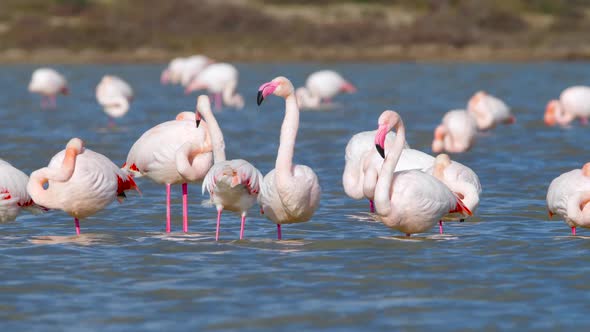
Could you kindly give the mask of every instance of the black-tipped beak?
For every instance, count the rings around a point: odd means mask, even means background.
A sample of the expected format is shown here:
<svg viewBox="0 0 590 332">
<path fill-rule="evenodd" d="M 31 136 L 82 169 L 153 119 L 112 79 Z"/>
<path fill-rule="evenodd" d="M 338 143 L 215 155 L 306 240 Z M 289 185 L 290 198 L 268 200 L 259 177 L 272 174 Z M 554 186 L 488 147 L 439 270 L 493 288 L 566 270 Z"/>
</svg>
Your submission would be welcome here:
<svg viewBox="0 0 590 332">
<path fill-rule="evenodd" d="M 261 105 L 261 104 L 263 101 L 264 100 L 263 91 L 258 91 L 257 100 L 257 105 Z"/>
<path fill-rule="evenodd" d="M 377 144 L 375 145 L 378 152 L 381 156 L 382 158 L 386 158 L 385 157 L 384 149 L 379 145 Z"/>
<path fill-rule="evenodd" d="M 202 119 L 196 119 L 196 127 L 198 128 L 200 124 L 201 120 Z"/>
</svg>

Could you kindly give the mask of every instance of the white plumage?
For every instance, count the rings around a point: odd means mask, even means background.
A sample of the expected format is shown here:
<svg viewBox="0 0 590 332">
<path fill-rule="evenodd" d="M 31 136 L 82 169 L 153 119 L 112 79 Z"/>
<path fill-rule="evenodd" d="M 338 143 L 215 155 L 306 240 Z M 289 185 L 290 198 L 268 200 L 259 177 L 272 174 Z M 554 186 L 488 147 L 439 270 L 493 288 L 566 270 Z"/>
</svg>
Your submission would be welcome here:
<svg viewBox="0 0 590 332">
<path fill-rule="evenodd" d="M 46 209 L 34 203 L 26 189 L 29 178 L 26 174 L 14 167 L 4 160 L 0 159 L 0 222 L 14 221 L 22 209 L 25 209 L 35 214 L 44 212 Z"/>
</svg>

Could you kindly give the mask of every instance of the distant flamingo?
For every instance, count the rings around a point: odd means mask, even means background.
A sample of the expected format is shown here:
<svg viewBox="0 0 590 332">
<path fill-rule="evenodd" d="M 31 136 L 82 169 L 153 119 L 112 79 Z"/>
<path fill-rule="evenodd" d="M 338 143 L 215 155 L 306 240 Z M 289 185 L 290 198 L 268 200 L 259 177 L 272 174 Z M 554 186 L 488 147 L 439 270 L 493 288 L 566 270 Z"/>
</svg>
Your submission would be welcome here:
<svg viewBox="0 0 590 332">
<path fill-rule="evenodd" d="M 295 144 L 299 123 L 299 110 L 292 83 L 287 78 L 280 76 L 269 82 L 262 84 L 259 89 L 256 103 L 260 105 L 267 96 L 271 94 L 284 98 L 286 104 L 285 115 L 281 130 L 280 141 L 275 168 L 264 176 L 260 194 L 258 200 L 262 211 L 268 219 L 277 224 L 277 231 L 278 239 L 281 240 L 281 224 L 305 222 L 311 218 L 319 205 L 321 190 L 317 176 L 309 166 L 293 164 L 293 159 Z"/>
<path fill-rule="evenodd" d="M 450 159 L 449 155 L 443 154 L 439 154 L 435 159 L 433 166 L 425 170 L 425 172 L 434 176 L 446 185 L 463 203 L 472 213 L 475 212 L 479 204 L 479 196 L 482 190 L 480 182 L 476 173 L 470 168 Z M 441 219 L 445 221 L 451 221 L 458 220 L 463 221 L 465 217 L 462 213 L 449 213 Z M 439 230 L 442 235 L 443 229 L 442 221 L 439 221 Z"/>
<path fill-rule="evenodd" d="M 39 68 L 33 72 L 31 80 L 29 84 L 28 89 L 30 92 L 40 94 L 42 98 L 41 101 L 41 108 L 56 108 L 56 96 L 59 92 L 66 96 L 69 92 L 66 79 L 59 73 L 55 70 L 50 68 Z"/>
<path fill-rule="evenodd" d="M 105 75 L 97 86 L 96 89 L 96 97 L 98 101 L 103 107 L 104 111 L 109 117 L 109 126 L 114 126 L 115 124 L 113 118 L 118 118 L 123 116 L 128 112 L 130 103 L 133 98 L 133 91 L 129 84 L 117 76 Z"/>
<path fill-rule="evenodd" d="M 322 102 L 330 103 L 332 98 L 341 92 L 352 93 L 356 92 L 356 87 L 346 80 L 338 73 L 332 70 L 320 70 L 309 75 L 306 81 L 306 86 L 298 88 L 296 92 L 297 99 L 300 107 L 305 108 L 316 108 L 320 107 Z"/>
<path fill-rule="evenodd" d="M 161 84 L 178 84 L 181 82 L 181 78 L 183 70 L 185 59 L 186 58 L 178 57 L 173 59 L 172 59 L 168 65 L 163 71 L 161 75 Z"/>
<path fill-rule="evenodd" d="M 551 100 L 547 105 L 544 118 L 545 122 L 549 127 L 557 124 L 563 126 L 567 125 L 577 117 L 583 125 L 587 125 L 590 114 L 590 87 L 586 86 L 574 86 L 566 89 L 561 93 L 559 100 Z"/>
<path fill-rule="evenodd" d="M 405 130 L 401 118 L 395 111 L 385 111 L 378 120 L 379 128 L 374 140 L 378 151 L 385 159 L 375 190 L 375 210 L 378 218 L 387 226 L 405 233 L 409 236 L 414 233 L 425 232 L 437 223 L 445 215 L 449 213 L 458 212 L 464 215 L 471 215 L 469 209 L 441 182 L 434 177 L 418 170 L 407 170 L 394 173 L 395 167 L 401 155 L 405 140 Z M 397 134 L 392 148 L 385 158 L 385 135 L 394 127 Z"/>
<path fill-rule="evenodd" d="M 0 159 L 0 222 L 14 221 L 22 209 L 25 209 L 35 214 L 41 213 L 47 211 L 47 209 L 34 203 L 26 189 L 29 178 L 26 174 L 14 167 L 4 160 Z"/>
<path fill-rule="evenodd" d="M 501 100 L 482 91 L 479 91 L 471 97 L 468 103 L 468 110 L 475 118 L 479 130 L 486 130 L 494 128 L 498 123 L 512 124 L 517 120 L 511 113 L 507 105 Z"/>
<path fill-rule="evenodd" d="M 460 153 L 468 151 L 474 143 L 477 132 L 477 124 L 473 115 L 465 110 L 453 110 L 446 113 L 440 125 L 434 130 L 434 139 L 432 145 L 432 151 L 435 153 L 446 151 L 450 153 Z"/>
<path fill-rule="evenodd" d="M 125 190 L 138 189 L 133 179 L 127 172 L 120 169 L 109 159 L 103 155 L 85 148 L 82 139 L 74 138 L 68 142 L 65 149 L 55 155 L 51 160 L 48 166 L 33 172 L 27 185 L 27 191 L 35 202 L 51 209 L 60 209 L 73 216 L 75 221 L 76 233 L 80 234 L 79 220 L 94 214 L 102 209 L 117 199 L 121 202 L 125 197 Z M 47 190 L 43 186 L 48 182 Z"/>
<path fill-rule="evenodd" d="M 185 59 L 180 77 L 180 83 L 183 87 L 187 87 L 195 77 L 196 77 L 209 65 L 213 63 L 213 60 L 205 56 L 201 55 L 195 55 L 185 58 Z"/>
<path fill-rule="evenodd" d="M 221 213 L 224 209 L 241 213 L 241 224 L 240 239 L 243 239 L 245 222 L 247 211 L 256 203 L 262 180 L 262 174 L 252 165 L 243 159 L 226 160 L 225 153 L 225 145 L 223 135 L 215 118 L 211 111 L 209 98 L 203 95 L 198 98 L 198 110 L 208 124 L 213 148 L 214 164 L 210 169 L 203 182 L 202 189 L 203 193 L 208 190 L 210 197 L 210 201 L 216 208 L 218 213 L 217 218 L 216 241 L 219 239 L 219 234 Z"/>
<path fill-rule="evenodd" d="M 238 81 L 238 72 L 236 68 L 230 64 L 226 63 L 215 63 L 206 67 L 200 74 L 195 77 L 185 89 L 185 93 L 189 94 L 194 91 L 205 89 L 214 95 L 215 105 L 215 110 L 221 110 L 222 106 L 222 100 L 225 105 L 239 109 L 243 108 L 244 104 L 244 101 L 241 95 L 237 94 L 235 91 Z"/>
<path fill-rule="evenodd" d="M 197 182 L 203 180 L 213 162 L 212 150 L 207 124 L 202 122 L 199 114 L 183 112 L 178 114 L 175 120 L 164 122 L 146 131 L 134 144 L 129 151 L 126 162 L 123 167 L 141 176 L 145 176 L 157 183 L 166 185 L 166 232 L 171 232 L 170 205 L 170 190 L 172 184 L 182 184 L 183 196 L 183 231 L 188 233 L 188 182 Z"/>
<path fill-rule="evenodd" d="M 548 212 L 550 219 L 554 214 L 563 217 L 566 223 L 571 227 L 572 235 L 576 236 L 576 227 L 590 228 L 590 193 L 590 163 L 586 163 L 582 169 L 576 169 L 562 174 L 553 180 L 549 186 L 546 199 Z"/>
</svg>

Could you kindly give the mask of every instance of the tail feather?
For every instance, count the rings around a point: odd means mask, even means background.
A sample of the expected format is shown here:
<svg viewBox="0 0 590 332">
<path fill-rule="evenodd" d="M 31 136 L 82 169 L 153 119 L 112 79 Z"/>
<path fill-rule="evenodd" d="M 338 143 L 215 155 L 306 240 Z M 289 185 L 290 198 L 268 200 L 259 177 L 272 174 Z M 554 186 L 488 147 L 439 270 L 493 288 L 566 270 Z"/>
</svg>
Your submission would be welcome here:
<svg viewBox="0 0 590 332">
<path fill-rule="evenodd" d="M 136 190 L 140 195 L 142 194 L 131 175 L 127 175 L 126 179 L 125 180 L 118 175 L 117 178 L 118 183 L 117 194 L 118 199 L 121 201 L 126 197 L 124 192 L 127 190 Z"/>
</svg>

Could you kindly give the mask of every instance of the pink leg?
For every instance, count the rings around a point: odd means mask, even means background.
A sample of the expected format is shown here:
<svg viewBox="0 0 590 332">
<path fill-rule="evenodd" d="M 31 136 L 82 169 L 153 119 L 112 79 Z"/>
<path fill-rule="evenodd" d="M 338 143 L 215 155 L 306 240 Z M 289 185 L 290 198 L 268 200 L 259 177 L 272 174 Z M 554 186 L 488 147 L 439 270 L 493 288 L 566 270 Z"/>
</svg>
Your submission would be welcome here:
<svg viewBox="0 0 590 332">
<path fill-rule="evenodd" d="M 182 185 L 183 197 L 183 232 L 187 233 L 188 231 L 188 202 L 187 198 L 188 192 L 187 183 L 183 183 Z"/>
<path fill-rule="evenodd" d="M 242 240 L 244 235 L 244 231 L 246 215 L 244 213 L 242 216 L 241 223 L 240 240 Z"/>
<path fill-rule="evenodd" d="M 115 122 L 113 118 L 109 117 L 108 127 L 110 128 L 114 128 L 116 126 Z"/>
<path fill-rule="evenodd" d="M 170 233 L 171 231 L 171 223 L 170 202 L 171 185 L 166 183 L 166 219 L 167 217 L 166 226 L 166 233 Z"/>
<path fill-rule="evenodd" d="M 222 210 L 220 207 L 218 210 L 217 222 L 216 233 L 216 241 L 218 241 L 220 229 L 220 221 Z"/>
<path fill-rule="evenodd" d="M 375 213 L 374 202 L 371 200 L 369 200 L 370 204 L 370 211 L 371 213 Z"/>
<path fill-rule="evenodd" d="M 75 221 L 76 234 L 79 235 L 80 235 L 80 228 L 79 219 L 77 218 L 76 217 L 74 221 Z"/>
<path fill-rule="evenodd" d="M 220 111 L 222 107 L 222 97 L 221 93 L 216 93 L 215 96 L 215 109 L 216 111 Z"/>
<path fill-rule="evenodd" d="M 49 97 L 51 108 L 56 108 L 56 96 L 54 95 L 53 95 L 49 96 Z"/>
<path fill-rule="evenodd" d="M 440 219 L 439 222 L 439 234 L 443 234 L 444 233 L 443 228 L 443 223 Z"/>
<path fill-rule="evenodd" d="M 572 236 L 576 236 L 576 227 L 571 227 L 572 232 Z"/>
<path fill-rule="evenodd" d="M 278 240 L 282 240 L 281 225 L 282 224 L 277 224 L 277 236 Z"/>
</svg>

